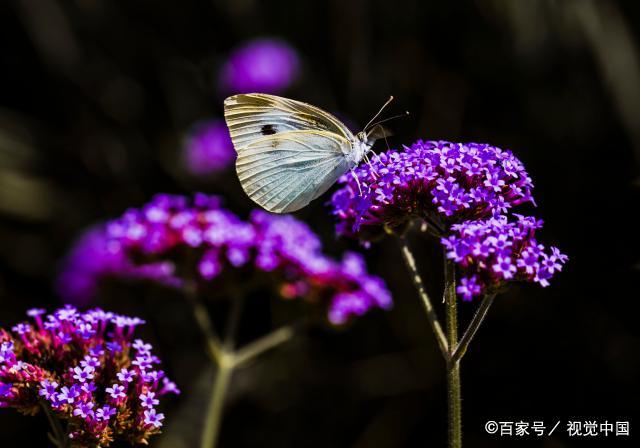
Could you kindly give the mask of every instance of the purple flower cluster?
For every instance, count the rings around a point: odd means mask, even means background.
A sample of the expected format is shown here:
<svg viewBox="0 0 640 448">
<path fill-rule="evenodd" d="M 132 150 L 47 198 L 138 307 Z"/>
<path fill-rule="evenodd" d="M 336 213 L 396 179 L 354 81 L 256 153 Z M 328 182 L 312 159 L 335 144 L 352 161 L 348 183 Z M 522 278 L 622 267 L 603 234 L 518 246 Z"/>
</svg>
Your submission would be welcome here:
<svg viewBox="0 0 640 448">
<path fill-rule="evenodd" d="M 509 222 L 505 215 L 485 220 L 469 221 L 453 225 L 449 236 L 440 239 L 446 251 L 446 256 L 457 264 L 462 274 L 457 289 L 458 294 L 465 300 L 470 300 L 475 296 L 499 290 L 507 281 L 534 281 L 545 287 L 549 285 L 549 280 L 555 273 L 561 271 L 568 257 L 552 246 L 549 251 L 535 240 L 535 231 L 542 226 L 542 222 L 533 217 L 526 217 L 516 214 L 517 222 Z"/>
<path fill-rule="evenodd" d="M 333 324 L 340 324 L 375 307 L 388 309 L 392 304 L 390 295 L 381 279 L 367 274 L 362 258 L 355 254 L 347 254 L 340 263 L 322 254 L 320 240 L 306 225 L 292 217 L 272 215 L 262 211 L 254 211 L 247 222 L 220 206 L 219 198 L 196 193 L 192 199 L 181 196 L 157 195 L 144 207 L 127 211 L 122 217 L 106 224 L 98 236 L 99 244 L 89 238 L 90 248 L 77 247 L 73 249 L 60 277 L 59 291 L 66 298 L 77 302 L 87 301 L 96 291 L 100 280 L 106 277 L 145 278 L 179 288 L 186 278 L 198 280 L 203 286 L 222 279 L 223 275 L 232 271 L 241 272 L 245 284 L 247 279 L 264 280 L 284 298 L 299 298 L 326 306 L 329 319 Z M 100 267 L 104 254 L 104 268 Z"/>
<path fill-rule="evenodd" d="M 402 234 L 413 220 L 426 222 L 432 233 L 438 236 L 447 253 L 447 257 L 455 262 L 462 274 L 456 291 L 464 299 L 469 300 L 476 296 L 497 291 L 510 281 L 534 281 L 546 287 L 555 272 L 560 271 L 568 257 L 552 246 L 550 253 L 534 239 L 534 232 L 543 224 L 534 218 L 515 215 L 517 222 L 510 221 L 510 213 L 513 207 L 526 202 L 535 204 L 532 195 L 533 184 L 523 165 L 511 152 L 486 144 L 469 143 L 465 144 L 440 141 L 419 141 L 402 151 L 390 150 L 375 157 L 372 163 L 362 165 L 355 170 L 356 180 L 350 173 L 338 180 L 343 186 L 334 193 L 331 203 L 334 215 L 338 217 L 337 234 L 358 238 L 366 244 L 388 232 Z"/>
<path fill-rule="evenodd" d="M 160 397 L 168 393 L 179 393 L 176 385 L 167 378 L 163 371 L 154 367 L 161 361 L 151 353 L 151 346 L 138 339 L 133 340 L 134 328 L 145 322 L 138 318 L 119 315 L 96 308 L 83 313 L 68 305 L 48 316 L 43 309 L 31 309 L 27 313 L 34 321 L 16 324 L 10 332 L 0 328 L 0 407 L 12 407 L 24 414 L 33 415 L 44 406 L 58 418 L 66 422 L 66 432 L 73 446 L 108 446 L 115 438 L 146 445 L 150 436 L 159 432 L 164 415 L 155 411 Z"/>
<path fill-rule="evenodd" d="M 221 71 L 219 79 L 220 89 L 226 93 L 248 93 L 252 92 L 271 93 L 278 93 L 290 86 L 297 78 L 300 67 L 299 57 L 294 49 L 283 41 L 275 39 L 258 39 L 249 42 L 238 48 L 231 54 Z"/>
<path fill-rule="evenodd" d="M 226 125 L 223 120 L 212 120 L 205 122 L 196 124 L 187 136 L 183 150 L 183 155 L 187 169 L 192 173 L 198 176 L 202 176 L 214 173 L 228 168 L 235 160 L 235 151 Z"/>
<path fill-rule="evenodd" d="M 334 193 L 331 201 L 334 215 L 338 216 L 337 233 L 368 240 L 383 236 L 385 229 L 399 230 L 414 218 L 422 219 L 431 224 L 438 233 L 443 233 L 454 223 L 474 219 L 481 219 L 500 213 L 504 213 L 512 207 L 527 201 L 534 202 L 531 193 L 533 185 L 523 165 L 511 152 L 486 144 L 470 143 L 466 144 L 441 141 L 419 141 L 401 151 L 390 150 L 375 157 L 371 164 L 362 164 L 355 172 L 359 182 L 349 173 L 338 180 L 343 186 Z"/>
</svg>

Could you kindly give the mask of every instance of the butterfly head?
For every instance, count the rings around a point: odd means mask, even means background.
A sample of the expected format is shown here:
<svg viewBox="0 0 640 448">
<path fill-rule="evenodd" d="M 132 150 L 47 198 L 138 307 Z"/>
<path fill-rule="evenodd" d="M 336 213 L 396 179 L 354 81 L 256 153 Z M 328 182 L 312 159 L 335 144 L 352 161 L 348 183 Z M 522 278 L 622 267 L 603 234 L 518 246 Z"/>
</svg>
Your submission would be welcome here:
<svg viewBox="0 0 640 448">
<path fill-rule="evenodd" d="M 365 131 L 361 131 L 356 134 L 356 140 L 359 142 L 363 143 L 367 143 L 368 141 L 368 137 L 366 132 Z"/>
</svg>

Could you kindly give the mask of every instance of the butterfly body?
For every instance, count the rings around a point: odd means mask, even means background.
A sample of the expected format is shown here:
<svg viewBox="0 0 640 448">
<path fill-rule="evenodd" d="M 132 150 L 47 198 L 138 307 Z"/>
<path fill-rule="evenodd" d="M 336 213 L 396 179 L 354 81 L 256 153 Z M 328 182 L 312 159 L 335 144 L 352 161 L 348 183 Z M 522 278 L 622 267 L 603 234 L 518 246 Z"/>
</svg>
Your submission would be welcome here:
<svg viewBox="0 0 640 448">
<path fill-rule="evenodd" d="M 236 170 L 243 189 L 252 200 L 267 210 L 278 213 L 285 213 L 298 210 L 328 190 L 339 177 L 356 167 L 370 150 L 372 142 L 363 131 L 355 135 L 337 118 L 317 107 L 297 101 L 272 95 L 255 93 L 235 95 L 225 99 L 225 117 L 237 155 Z"/>
</svg>

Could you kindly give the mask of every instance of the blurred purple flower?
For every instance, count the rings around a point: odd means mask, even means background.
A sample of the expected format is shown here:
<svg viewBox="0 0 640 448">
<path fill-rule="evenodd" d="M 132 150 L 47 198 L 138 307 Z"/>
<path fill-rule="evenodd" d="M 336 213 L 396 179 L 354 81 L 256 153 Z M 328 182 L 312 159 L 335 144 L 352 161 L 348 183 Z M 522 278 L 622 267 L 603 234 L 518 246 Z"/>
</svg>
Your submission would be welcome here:
<svg viewBox="0 0 640 448">
<path fill-rule="evenodd" d="M 468 221 L 452 226 L 450 235 L 441 239 L 446 252 L 446 257 L 454 261 L 461 271 L 461 276 L 457 289 L 458 294 L 465 300 L 470 300 L 475 296 L 496 291 L 511 281 L 534 281 L 545 287 L 549 285 L 549 280 L 555 273 L 561 271 L 568 257 L 552 246 L 549 251 L 535 240 L 535 231 L 542 226 L 542 222 L 532 217 L 526 217 L 516 214 L 517 222 L 509 222 L 506 216 L 493 217 L 486 220 Z"/>
<path fill-rule="evenodd" d="M 184 158 L 187 169 L 193 174 L 198 176 L 202 176 L 214 173 L 225 169 L 232 165 L 235 159 L 236 154 L 226 125 L 223 120 L 216 119 L 209 121 L 197 124 L 193 127 L 185 140 L 183 151 Z"/>
<path fill-rule="evenodd" d="M 258 39 L 249 42 L 234 50 L 221 70 L 219 80 L 221 90 L 226 93 L 248 93 L 252 92 L 271 93 L 279 93 L 289 87 L 296 79 L 299 73 L 300 63 L 298 55 L 294 49 L 284 41 L 276 39 Z"/>
<path fill-rule="evenodd" d="M 161 420 L 150 426 L 146 421 L 147 415 L 160 402 L 157 398 L 169 392 L 179 393 L 176 387 L 169 388 L 165 385 L 170 382 L 165 377 L 163 386 L 158 385 L 159 373 L 152 381 L 147 381 L 146 371 L 134 365 L 131 359 L 139 354 L 132 342 L 134 327 L 140 320 L 96 309 L 81 313 L 69 305 L 45 317 L 47 325 L 23 325 L 19 328 L 28 328 L 28 332 L 12 333 L 0 328 L 0 408 L 14 408 L 25 415 L 35 415 L 44 404 L 58 418 L 67 422 L 66 431 L 73 447 L 96 446 L 109 446 L 114 438 L 137 444 L 147 444 L 150 436 L 159 432 Z M 118 372 L 133 372 L 127 387 L 111 383 Z M 99 349 L 106 344 L 117 344 L 128 348 L 117 353 Z M 81 328 L 90 325 L 97 330 L 88 337 Z M 148 397 L 143 408 L 138 402 L 141 396 Z M 117 325 L 123 322 L 130 324 L 124 328 Z M 41 314 L 33 317 L 39 319 Z"/>
<path fill-rule="evenodd" d="M 126 277 L 132 279 L 147 279 L 175 287 L 179 281 L 173 274 L 174 268 L 172 262 L 162 261 L 138 266 L 132 263 L 123 252 L 121 244 L 116 240 L 108 238 L 103 227 L 98 226 L 90 229 L 80 236 L 63 262 L 63 268 L 56 282 L 56 288 L 59 294 L 71 302 L 79 305 L 86 304 L 98 291 L 98 280 L 102 277 L 119 274 L 126 272 Z"/>
<path fill-rule="evenodd" d="M 527 201 L 534 202 L 531 193 L 533 185 L 521 162 L 511 152 L 486 144 L 468 143 L 468 144 L 421 140 L 401 151 L 391 150 L 374 157 L 371 165 L 362 163 L 355 171 L 360 184 L 360 188 L 350 172 L 338 180 L 343 186 L 334 193 L 331 203 L 334 215 L 338 218 L 337 230 L 339 234 L 359 238 L 365 242 L 383 236 L 386 229 L 401 231 L 412 219 L 421 219 L 432 225 L 432 229 L 443 235 L 452 224 L 472 219 L 480 219 L 505 212 L 512 207 Z"/>
<path fill-rule="evenodd" d="M 290 216 L 279 216 L 256 210 L 246 222 L 221 206 L 218 197 L 196 194 L 191 198 L 160 194 L 154 197 L 151 202 L 140 209 L 130 209 L 120 218 L 107 223 L 99 233 L 89 240 L 90 248 L 74 247 L 63 268 L 58 289 L 65 298 L 86 303 L 96 293 L 100 280 L 108 277 L 148 279 L 179 288 L 185 278 L 196 279 L 203 286 L 222 278 L 224 274 L 240 270 L 243 283 L 249 275 L 263 281 L 284 298 L 301 298 L 311 303 L 324 304 L 331 323 L 340 324 L 373 308 L 389 309 L 392 304 L 391 297 L 382 280 L 368 274 L 362 258 L 355 254 L 346 254 L 341 264 L 323 254 L 320 240 L 305 224 Z M 133 363 L 143 363 L 144 359 L 136 359 Z M 85 264 L 81 258 L 86 256 L 90 257 Z"/>
</svg>

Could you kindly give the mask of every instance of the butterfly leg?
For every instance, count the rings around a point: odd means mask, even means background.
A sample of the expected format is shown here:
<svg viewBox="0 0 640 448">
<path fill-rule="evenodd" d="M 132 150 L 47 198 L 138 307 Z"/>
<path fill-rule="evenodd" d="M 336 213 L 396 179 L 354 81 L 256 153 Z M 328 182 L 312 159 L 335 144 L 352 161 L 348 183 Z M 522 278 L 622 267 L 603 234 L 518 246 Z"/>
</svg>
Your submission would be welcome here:
<svg viewBox="0 0 640 448">
<path fill-rule="evenodd" d="M 369 166 L 371 170 L 372 176 L 373 174 L 374 179 L 376 179 L 379 177 L 377 172 L 373 166 L 372 165 L 370 159 L 369 159 L 367 154 L 368 152 L 372 152 L 375 156 L 375 153 L 371 150 L 370 149 L 364 154 L 364 158 L 366 162 Z"/>
<path fill-rule="evenodd" d="M 351 173 L 352 175 L 357 184 L 359 191 L 359 195 L 362 196 L 362 191 L 358 176 L 356 175 L 354 170 L 352 168 Z"/>
</svg>

